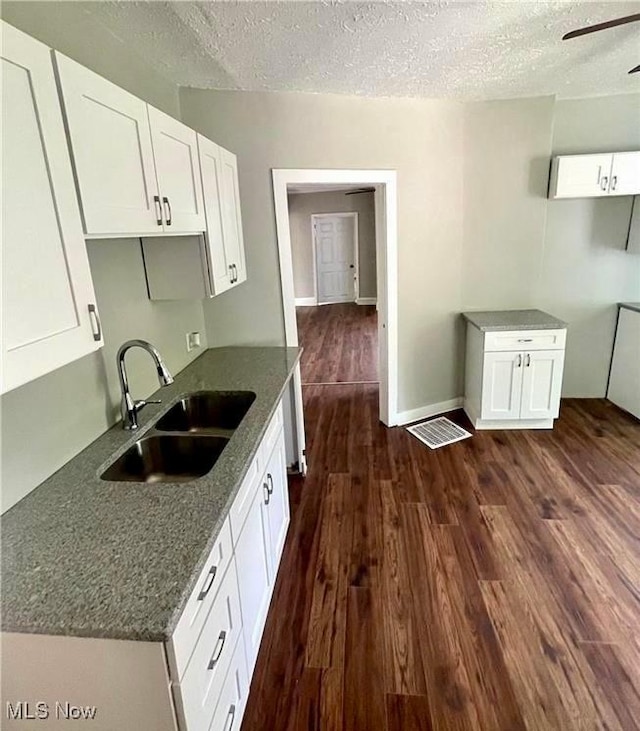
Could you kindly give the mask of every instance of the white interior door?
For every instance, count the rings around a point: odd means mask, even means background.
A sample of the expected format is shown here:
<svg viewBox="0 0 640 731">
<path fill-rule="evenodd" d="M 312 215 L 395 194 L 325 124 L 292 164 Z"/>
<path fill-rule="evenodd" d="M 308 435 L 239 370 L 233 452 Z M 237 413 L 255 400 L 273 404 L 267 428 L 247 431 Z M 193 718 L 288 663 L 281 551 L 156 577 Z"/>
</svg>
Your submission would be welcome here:
<svg viewBox="0 0 640 731">
<path fill-rule="evenodd" d="M 489 352 L 484 355 L 481 413 L 481 418 L 497 420 L 520 419 L 520 403 L 521 399 L 524 357 L 523 353 L 507 352 Z"/>
<path fill-rule="evenodd" d="M 2 27 L 2 354 L 2 392 L 7 391 L 102 347 L 100 332 L 93 333 L 89 306 L 95 308 L 95 299 L 49 48 L 3 22 Z"/>
<path fill-rule="evenodd" d="M 70 138 L 86 233 L 95 237 L 113 235 L 155 233 L 162 232 L 162 216 L 156 201 L 158 191 L 146 103 L 72 60 L 56 52 L 55 57 L 59 75 Z"/>
<path fill-rule="evenodd" d="M 161 198 L 164 223 L 164 230 L 168 233 L 193 233 L 205 230 L 205 219 L 200 171 L 198 157 L 197 133 L 177 120 L 148 105 L 148 112 L 158 184 Z"/>
<path fill-rule="evenodd" d="M 356 301 L 356 243 L 355 238 L 356 214 L 328 214 L 326 215 L 315 215 L 313 219 L 316 261 L 317 291 L 318 304 L 323 304 Z"/>
<path fill-rule="evenodd" d="M 525 353 L 523 357 L 522 380 L 522 397 L 520 411 L 521 419 L 547 419 L 556 418 L 559 413 L 560 398 L 564 357 L 564 351 L 534 351 Z"/>
</svg>

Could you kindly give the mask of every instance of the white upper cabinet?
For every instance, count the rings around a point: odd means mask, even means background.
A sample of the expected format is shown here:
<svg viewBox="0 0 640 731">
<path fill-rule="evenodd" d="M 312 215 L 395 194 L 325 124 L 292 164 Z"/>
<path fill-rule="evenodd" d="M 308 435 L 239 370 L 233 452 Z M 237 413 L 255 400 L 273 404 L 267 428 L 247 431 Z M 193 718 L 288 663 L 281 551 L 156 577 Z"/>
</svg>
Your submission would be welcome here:
<svg viewBox="0 0 640 731">
<path fill-rule="evenodd" d="M 549 198 L 578 198 L 632 195 L 640 193 L 640 152 L 633 151 L 629 152 L 562 156 L 554 158 L 552 163 L 549 193 Z"/>
<path fill-rule="evenodd" d="M 57 52 L 55 54 L 84 221 L 85 233 L 89 236 L 135 235 L 163 232 L 163 221 L 154 162 L 152 142 L 146 103 L 77 63 Z"/>
<path fill-rule="evenodd" d="M 238 284 L 246 280 L 246 273 L 244 247 L 240 205 L 237 165 L 236 155 L 220 147 L 221 165 L 222 209 L 222 221 L 225 250 L 229 262 L 233 268 L 232 284 Z"/>
<path fill-rule="evenodd" d="M 158 186 L 160 192 L 165 232 L 175 232 L 194 233 L 205 230 L 205 219 L 198 153 L 197 133 L 185 125 L 153 107 L 148 106 L 148 113 Z"/>
<path fill-rule="evenodd" d="M 610 194 L 615 195 L 634 195 L 640 193 L 640 152 L 625 152 L 621 153 L 614 153 L 611 173 Z"/>
<path fill-rule="evenodd" d="M 98 349 L 102 344 L 93 288 L 55 79 L 50 49 L 7 24 L 2 23 L 2 285 L 2 392 L 8 391 Z"/>
<path fill-rule="evenodd" d="M 202 136 L 198 134 L 198 140 L 207 225 L 207 250 L 210 270 L 212 295 L 217 295 L 246 280 L 245 256 L 242 229 L 236 156 Z"/>
<path fill-rule="evenodd" d="M 197 149 L 197 136 L 194 131 L 84 67 L 56 52 L 56 58 L 86 235 L 93 238 L 195 233 L 205 231 L 205 219 Z"/>
</svg>

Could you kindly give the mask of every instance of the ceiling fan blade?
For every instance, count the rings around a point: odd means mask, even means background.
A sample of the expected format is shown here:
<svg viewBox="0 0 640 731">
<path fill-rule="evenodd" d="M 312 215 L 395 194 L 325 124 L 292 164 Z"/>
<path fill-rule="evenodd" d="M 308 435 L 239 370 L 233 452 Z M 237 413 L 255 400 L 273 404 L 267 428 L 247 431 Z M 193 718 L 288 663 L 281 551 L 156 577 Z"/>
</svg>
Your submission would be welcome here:
<svg viewBox="0 0 640 731">
<path fill-rule="evenodd" d="M 616 19 L 588 26 L 569 32 L 562 37 L 563 40 L 570 39 L 602 30 L 634 22 L 640 21 L 640 13 L 630 15 Z"/>
<path fill-rule="evenodd" d="M 628 74 L 632 74 L 635 73 L 640 72 L 640 65 L 637 65 L 637 66 L 630 70 L 629 70 Z"/>
</svg>

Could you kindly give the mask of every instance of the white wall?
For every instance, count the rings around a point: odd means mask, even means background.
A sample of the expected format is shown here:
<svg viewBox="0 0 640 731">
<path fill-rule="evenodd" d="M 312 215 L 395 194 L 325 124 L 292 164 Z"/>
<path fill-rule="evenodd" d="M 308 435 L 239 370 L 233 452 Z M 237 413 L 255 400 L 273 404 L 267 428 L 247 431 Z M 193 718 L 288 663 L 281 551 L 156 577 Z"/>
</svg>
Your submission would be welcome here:
<svg viewBox="0 0 640 731">
<path fill-rule="evenodd" d="M 139 241 L 135 240 L 91 241 L 88 251 L 105 340 L 103 349 L 2 396 L 1 507 L 7 509 L 95 439 L 117 420 L 118 386 L 114 353 L 125 339 L 137 337 L 150 340 L 158 347 L 172 372 L 178 372 L 201 351 L 186 352 L 185 335 L 186 331 L 201 330 L 206 348 L 205 328 L 201 301 L 153 302 L 148 301 Z M 2 15 L 7 21 L 92 68 L 170 113 L 177 114 L 178 105 L 177 89 L 145 66 L 112 36 L 93 24 L 79 3 L 3 3 Z M 144 398 L 158 387 L 153 365 L 146 354 L 132 352 L 128 361 L 133 395 Z"/>
<path fill-rule="evenodd" d="M 603 397 L 605 393 L 615 328 L 617 301 L 640 301 L 640 252 L 625 252 L 624 248 L 629 222 L 632 198 L 626 197 L 605 199 L 561 200 L 549 201 L 540 280 L 537 296 L 537 303 L 569 323 L 563 395 L 579 397 Z M 640 94 L 577 100 L 561 100 L 556 103 L 552 155 L 640 149 Z"/>
<path fill-rule="evenodd" d="M 398 171 L 399 261 L 399 410 L 450 399 L 459 393 L 460 337 L 455 325 L 460 307 L 460 254 L 462 239 L 462 105 L 455 102 L 400 99 L 371 99 L 347 96 L 281 93 L 222 92 L 181 89 L 181 105 L 184 121 L 237 154 L 249 282 L 205 304 L 208 335 L 218 343 L 282 344 L 284 333 L 271 177 L 271 168 L 327 168 L 394 169 Z"/>
<path fill-rule="evenodd" d="M 356 212 L 358 216 L 358 248 L 359 294 L 360 298 L 376 298 L 376 254 L 374 193 L 360 193 L 346 196 L 343 191 L 294 194 L 288 196 L 295 298 L 311 298 L 315 296 L 314 267 L 314 251 L 311 226 L 311 214 L 318 213 Z"/>
</svg>

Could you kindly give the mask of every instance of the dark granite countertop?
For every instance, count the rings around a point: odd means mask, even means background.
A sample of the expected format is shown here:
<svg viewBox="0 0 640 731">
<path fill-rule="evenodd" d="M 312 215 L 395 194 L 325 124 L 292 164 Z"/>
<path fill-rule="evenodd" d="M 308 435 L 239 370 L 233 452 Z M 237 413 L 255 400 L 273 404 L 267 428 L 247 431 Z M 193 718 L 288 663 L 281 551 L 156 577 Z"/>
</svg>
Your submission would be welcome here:
<svg viewBox="0 0 640 731">
<path fill-rule="evenodd" d="M 525 310 L 509 310 L 493 311 L 463 312 L 462 316 L 469 322 L 483 332 L 517 330 L 563 329 L 567 327 L 566 323 L 545 312 L 535 309 L 527 309 Z"/>
<path fill-rule="evenodd" d="M 631 310 L 638 312 L 640 312 L 640 302 L 622 302 L 618 303 L 619 307 Z"/>
<path fill-rule="evenodd" d="M 299 348 L 256 348 L 224 348 L 208 350 L 176 376 L 174 383 L 154 394 L 164 403 L 143 409 L 138 432 L 125 432 L 118 423 L 2 516 L 2 627 L 3 631 L 156 641 L 169 638 L 217 535 L 299 357 Z M 257 397 L 209 474 L 190 482 L 150 484 L 102 481 L 99 475 L 184 394 L 199 390 L 252 390 Z"/>
</svg>

